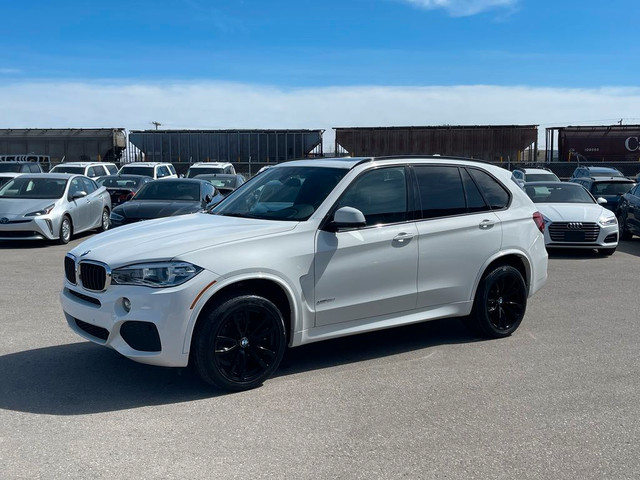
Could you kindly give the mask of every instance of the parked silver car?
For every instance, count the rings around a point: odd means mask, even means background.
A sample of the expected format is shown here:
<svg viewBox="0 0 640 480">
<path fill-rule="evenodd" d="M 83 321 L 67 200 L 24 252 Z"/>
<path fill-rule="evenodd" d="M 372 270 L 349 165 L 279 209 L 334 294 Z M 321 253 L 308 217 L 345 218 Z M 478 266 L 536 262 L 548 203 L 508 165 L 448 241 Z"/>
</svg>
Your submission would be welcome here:
<svg viewBox="0 0 640 480">
<path fill-rule="evenodd" d="M 46 173 L 48 174 L 23 174 L 11 180 L 0 188 L 0 240 L 54 240 L 62 244 L 68 243 L 73 234 L 93 229 L 108 230 L 111 205 L 110 196 L 105 187 L 100 187 L 91 179 L 82 175 Z"/>
</svg>

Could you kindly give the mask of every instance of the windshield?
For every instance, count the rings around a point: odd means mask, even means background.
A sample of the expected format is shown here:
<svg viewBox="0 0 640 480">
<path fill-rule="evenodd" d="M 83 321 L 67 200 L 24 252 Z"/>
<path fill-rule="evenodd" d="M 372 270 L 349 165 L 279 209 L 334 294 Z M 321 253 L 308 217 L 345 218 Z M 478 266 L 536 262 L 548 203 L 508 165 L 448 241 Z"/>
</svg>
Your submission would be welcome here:
<svg viewBox="0 0 640 480">
<path fill-rule="evenodd" d="M 251 218 L 299 221 L 309 218 L 348 171 L 348 169 L 299 166 L 272 168 L 256 176 L 233 193 L 224 201 L 212 210 L 213 214 Z"/>
<path fill-rule="evenodd" d="M 0 174 L 0 187 L 8 182 L 14 178 L 15 177 L 9 177 L 1 176 Z"/>
<path fill-rule="evenodd" d="M 559 180 L 557 176 L 555 174 L 551 173 L 540 173 L 538 174 L 527 174 L 525 179 L 529 182 L 546 181 L 557 181 Z"/>
<path fill-rule="evenodd" d="M 121 173 L 124 173 L 132 175 L 140 175 L 152 177 L 154 176 L 154 167 L 150 166 L 126 166 L 121 169 Z"/>
<path fill-rule="evenodd" d="M 142 178 L 138 177 L 124 177 L 119 176 L 115 177 L 102 177 L 95 180 L 101 186 L 109 188 L 115 188 L 130 189 L 138 187 L 142 181 Z"/>
<path fill-rule="evenodd" d="M 51 173 L 63 173 L 80 174 L 84 174 L 85 167 L 76 166 L 72 166 L 56 165 L 51 171 Z"/>
<path fill-rule="evenodd" d="M 0 172 L 20 172 L 21 165 L 19 164 L 5 163 L 0 163 Z"/>
<path fill-rule="evenodd" d="M 627 183 L 625 182 L 598 182 L 593 185 L 591 190 L 593 195 L 597 197 L 602 196 L 615 196 L 622 195 L 626 193 L 636 184 L 632 182 Z"/>
<path fill-rule="evenodd" d="M 206 174 L 213 174 L 224 173 L 224 169 L 217 167 L 193 167 L 188 170 L 187 174 L 187 178 L 192 178 L 197 175 Z"/>
<path fill-rule="evenodd" d="M 35 178 L 21 177 L 18 177 L 8 182 L 0 188 L 0 198 L 19 198 L 42 199 L 57 199 L 62 197 L 65 191 L 67 179 Z"/>
<path fill-rule="evenodd" d="M 558 183 L 554 184 L 547 184 L 525 185 L 525 191 L 530 198 L 536 203 L 595 203 L 594 199 L 590 195 L 585 188 L 578 184 L 566 183 Z"/>
<path fill-rule="evenodd" d="M 135 197 L 135 200 L 173 200 L 196 201 L 200 201 L 200 187 L 199 183 L 179 181 L 158 180 L 145 184 L 138 192 Z"/>
</svg>

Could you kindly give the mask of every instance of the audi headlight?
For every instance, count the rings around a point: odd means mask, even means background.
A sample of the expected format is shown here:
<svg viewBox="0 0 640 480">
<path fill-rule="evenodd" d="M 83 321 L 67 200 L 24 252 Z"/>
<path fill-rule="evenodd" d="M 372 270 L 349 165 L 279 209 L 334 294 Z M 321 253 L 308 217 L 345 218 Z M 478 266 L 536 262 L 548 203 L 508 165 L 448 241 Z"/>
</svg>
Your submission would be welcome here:
<svg viewBox="0 0 640 480">
<path fill-rule="evenodd" d="M 52 204 L 38 211 L 36 211 L 25 214 L 26 217 L 36 216 L 40 216 L 49 214 L 54 208 L 56 204 Z"/>
<path fill-rule="evenodd" d="M 135 264 L 120 268 L 114 269 L 112 272 L 111 284 L 122 285 L 134 285 L 154 287 L 158 288 L 178 286 L 186 282 L 203 270 L 201 267 L 185 262 L 154 262 L 156 263 Z"/>
<path fill-rule="evenodd" d="M 604 215 L 600 217 L 598 221 L 601 225 L 606 226 L 615 225 L 617 224 L 617 220 L 615 215 Z"/>
</svg>

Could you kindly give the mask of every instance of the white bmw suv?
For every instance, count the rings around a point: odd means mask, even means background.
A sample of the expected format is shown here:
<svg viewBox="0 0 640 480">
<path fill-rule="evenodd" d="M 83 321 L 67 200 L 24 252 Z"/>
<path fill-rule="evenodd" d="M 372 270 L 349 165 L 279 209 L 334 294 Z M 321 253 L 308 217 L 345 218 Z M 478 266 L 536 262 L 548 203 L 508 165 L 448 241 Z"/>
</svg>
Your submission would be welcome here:
<svg viewBox="0 0 640 480">
<path fill-rule="evenodd" d="M 543 237 L 544 223 L 531 200 L 511 179 L 507 170 L 477 161 L 439 157 L 397 158 L 354 158 L 292 161 L 272 167 L 240 187 L 209 212 L 153 220 L 108 231 L 84 242 L 66 254 L 64 286 L 60 298 L 68 326 L 83 338 L 114 349 L 132 360 L 155 365 L 181 367 L 191 364 L 205 381 L 227 390 L 242 390 L 256 387 L 275 372 L 286 348 L 327 339 L 445 317 L 462 317 L 483 336 L 495 338 L 511 335 L 522 322 L 528 300 L 547 279 L 547 255 Z"/>
</svg>

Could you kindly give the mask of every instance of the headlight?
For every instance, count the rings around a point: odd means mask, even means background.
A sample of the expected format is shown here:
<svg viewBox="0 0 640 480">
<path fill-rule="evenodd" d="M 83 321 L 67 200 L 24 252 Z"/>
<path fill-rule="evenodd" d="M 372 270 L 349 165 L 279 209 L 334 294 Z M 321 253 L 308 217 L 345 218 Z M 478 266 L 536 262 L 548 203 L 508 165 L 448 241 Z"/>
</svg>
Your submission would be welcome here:
<svg viewBox="0 0 640 480">
<path fill-rule="evenodd" d="M 599 218 L 598 222 L 602 225 L 604 226 L 615 225 L 617 224 L 617 220 L 615 216 L 615 215 L 606 216 L 604 215 Z"/>
<path fill-rule="evenodd" d="M 29 217 L 32 216 L 40 216 L 49 214 L 54 208 L 56 204 L 51 204 L 43 209 L 25 214 L 25 216 Z"/>
<path fill-rule="evenodd" d="M 121 221 L 125 218 L 123 216 L 116 213 L 112 211 L 110 214 L 110 219 L 118 221 Z"/>
<path fill-rule="evenodd" d="M 157 263 L 136 264 L 112 270 L 111 284 L 122 285 L 136 285 L 154 287 L 171 287 L 181 285 L 194 277 L 203 270 L 201 267 L 185 262 L 155 262 Z"/>
</svg>

